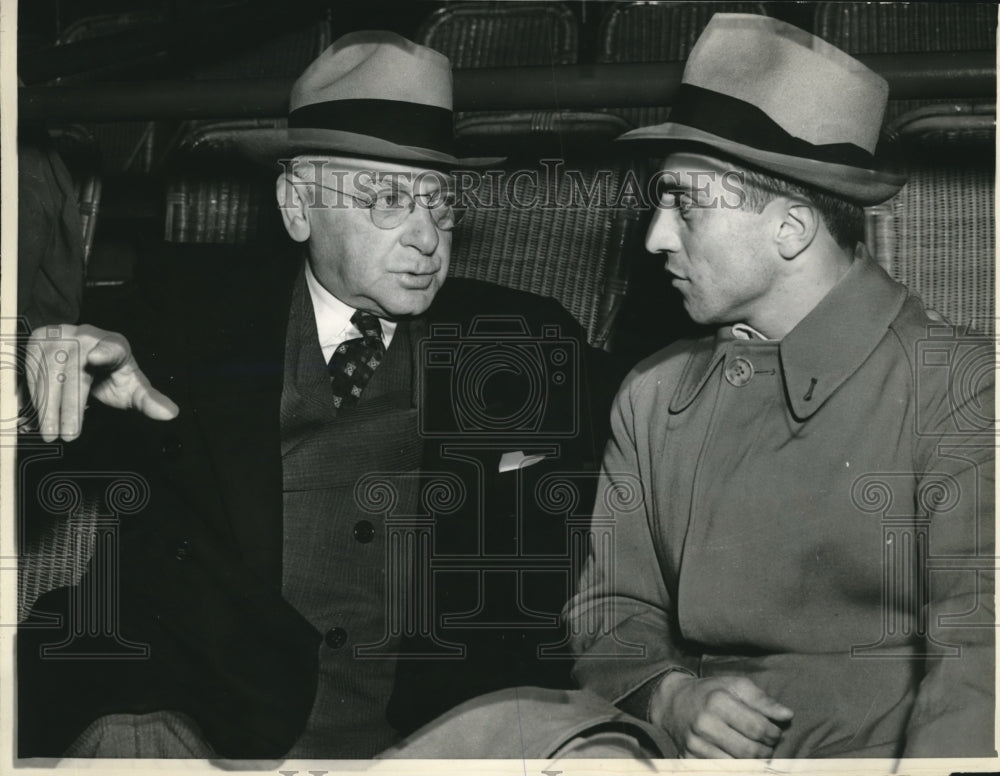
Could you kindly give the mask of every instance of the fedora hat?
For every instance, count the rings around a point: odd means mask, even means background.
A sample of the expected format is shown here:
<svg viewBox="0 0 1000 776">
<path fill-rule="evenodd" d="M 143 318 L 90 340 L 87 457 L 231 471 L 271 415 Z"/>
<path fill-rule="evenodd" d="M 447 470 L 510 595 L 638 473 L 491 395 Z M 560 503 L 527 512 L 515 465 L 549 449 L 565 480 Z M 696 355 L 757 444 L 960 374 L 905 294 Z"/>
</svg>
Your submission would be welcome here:
<svg viewBox="0 0 1000 776">
<path fill-rule="evenodd" d="M 906 177 L 887 170 L 874 156 L 888 96 L 888 82 L 858 61 L 822 39 L 780 20 L 756 14 L 715 14 L 696 43 L 685 66 L 681 84 L 668 122 L 627 132 L 618 139 L 695 142 L 751 166 L 816 187 L 864 205 L 875 204 L 893 196 L 905 184 Z"/>
<path fill-rule="evenodd" d="M 359 31 L 342 36 L 318 56 L 295 82 L 290 93 L 287 129 L 263 130 L 250 140 L 248 151 L 260 161 L 273 162 L 279 157 L 314 153 L 368 158 L 444 167 L 485 165 L 503 158 L 456 158 L 454 151 L 451 63 L 445 55 L 388 31 Z"/>
</svg>

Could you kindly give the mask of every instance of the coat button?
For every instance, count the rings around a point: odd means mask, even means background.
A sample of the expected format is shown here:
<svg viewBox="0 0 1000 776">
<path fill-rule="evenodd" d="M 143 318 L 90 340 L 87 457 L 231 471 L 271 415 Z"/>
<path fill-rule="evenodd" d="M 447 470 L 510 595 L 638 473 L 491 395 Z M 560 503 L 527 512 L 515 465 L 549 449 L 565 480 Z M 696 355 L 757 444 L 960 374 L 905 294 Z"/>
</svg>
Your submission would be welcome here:
<svg viewBox="0 0 1000 776">
<path fill-rule="evenodd" d="M 368 543 L 373 540 L 375 533 L 375 529 L 372 523 L 366 520 L 357 522 L 353 529 L 353 534 L 356 540 L 361 543 Z"/>
<path fill-rule="evenodd" d="M 177 546 L 175 550 L 175 558 L 180 561 L 189 560 L 193 555 L 193 549 L 191 543 L 188 539 L 183 539 Z"/>
<path fill-rule="evenodd" d="M 750 361 L 740 356 L 729 361 L 726 366 L 724 372 L 726 380 L 735 387 L 742 387 L 748 384 L 752 379 L 754 375 L 754 367 Z"/>
<path fill-rule="evenodd" d="M 347 640 L 347 632 L 342 628 L 336 627 L 327 631 L 324 637 L 324 641 L 329 648 L 334 650 L 342 648 Z"/>
</svg>

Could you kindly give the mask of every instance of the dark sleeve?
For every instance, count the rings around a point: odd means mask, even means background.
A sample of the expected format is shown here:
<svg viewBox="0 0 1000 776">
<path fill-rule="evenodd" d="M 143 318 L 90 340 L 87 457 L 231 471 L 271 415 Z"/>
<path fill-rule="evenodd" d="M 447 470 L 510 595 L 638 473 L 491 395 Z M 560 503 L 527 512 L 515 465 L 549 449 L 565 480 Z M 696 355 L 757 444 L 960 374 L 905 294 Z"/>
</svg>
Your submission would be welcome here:
<svg viewBox="0 0 1000 776">
<path fill-rule="evenodd" d="M 80 312 L 84 279 L 84 256 L 81 220 L 75 193 L 68 171 L 57 153 L 50 147 L 26 143 L 19 148 L 18 219 L 18 313 L 27 318 L 31 329 L 50 324 L 77 323 Z"/>
<path fill-rule="evenodd" d="M 108 412 L 91 417 L 88 430 L 54 464 L 23 467 L 25 475 L 34 486 L 25 489 L 25 513 L 30 521 L 51 516 L 53 502 L 76 490 L 97 515 L 97 525 L 83 525 L 75 510 L 69 522 L 98 537 L 88 568 L 75 588 L 61 587 L 40 597 L 18 632 L 19 756 L 57 756 L 95 718 L 108 713 L 143 713 L 159 709 L 181 710 L 195 719 L 217 754 L 232 757 L 277 757 L 285 754 L 305 727 L 316 686 L 319 634 L 283 599 L 275 585 L 248 570 L 237 552 L 203 514 L 206 505 L 194 502 L 150 460 L 165 453 L 158 440 L 176 435 L 188 439 L 184 431 L 131 414 Z"/>
<path fill-rule="evenodd" d="M 176 319 L 191 318 L 190 330 L 207 319 L 209 310 L 195 315 L 196 304 L 171 309 L 140 289 L 121 290 L 90 321 L 126 333 L 141 366 L 154 384 L 181 405 L 181 414 L 173 421 L 159 422 L 92 404 L 82 434 L 74 443 L 51 446 L 58 458 L 22 468 L 26 479 L 24 512 L 26 529 L 40 523 L 35 517 L 65 520 L 70 508 L 55 516 L 39 495 L 63 481 L 68 492 L 79 486 L 83 498 L 96 501 L 98 514 L 110 518 L 115 545 L 107 552 L 96 552 L 78 587 L 53 590 L 34 604 L 32 619 L 18 630 L 19 744 L 21 755 L 57 756 L 90 721 L 105 713 L 175 709 L 193 716 L 218 754 L 233 757 L 277 757 L 286 753 L 304 728 L 316 689 L 319 634 L 283 599 L 273 578 L 250 566 L 227 529 L 233 517 L 220 497 L 215 471 L 186 385 L 190 368 L 175 352 L 194 340 L 157 335 L 156 318 L 168 310 Z M 109 632 L 75 634 L 80 614 L 76 590 L 92 597 L 108 584 L 108 571 L 114 572 L 114 619 Z M 55 659 L 42 648 L 68 641 L 72 651 L 113 655 L 99 660 Z M 119 507 L 109 501 L 108 485 L 116 480 L 129 484 L 118 489 Z M 275 508 L 281 510 L 279 488 Z"/>
</svg>

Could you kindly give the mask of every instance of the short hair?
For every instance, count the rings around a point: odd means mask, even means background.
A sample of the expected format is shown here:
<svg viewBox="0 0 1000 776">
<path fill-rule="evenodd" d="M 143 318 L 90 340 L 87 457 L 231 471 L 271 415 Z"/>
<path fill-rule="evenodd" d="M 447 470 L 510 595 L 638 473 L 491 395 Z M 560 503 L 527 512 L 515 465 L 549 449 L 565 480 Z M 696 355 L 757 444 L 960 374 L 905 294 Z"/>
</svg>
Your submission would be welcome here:
<svg viewBox="0 0 1000 776">
<path fill-rule="evenodd" d="M 782 178 L 738 165 L 733 165 L 737 172 L 742 174 L 744 194 L 739 209 L 759 213 L 772 201 L 781 195 L 800 198 L 811 204 L 819 213 L 825 226 L 839 246 L 851 250 L 864 239 L 865 217 L 863 208 L 857 204 L 812 186 Z"/>
</svg>

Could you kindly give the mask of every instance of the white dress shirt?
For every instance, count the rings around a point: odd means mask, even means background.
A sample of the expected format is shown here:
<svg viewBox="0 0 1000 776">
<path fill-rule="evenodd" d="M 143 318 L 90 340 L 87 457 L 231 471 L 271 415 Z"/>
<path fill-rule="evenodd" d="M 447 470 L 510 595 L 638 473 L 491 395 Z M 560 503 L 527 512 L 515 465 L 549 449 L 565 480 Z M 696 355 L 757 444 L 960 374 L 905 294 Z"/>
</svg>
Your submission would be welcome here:
<svg viewBox="0 0 1000 776">
<path fill-rule="evenodd" d="M 318 335 L 324 358 L 328 362 L 337 346 L 345 341 L 363 336 L 360 331 L 350 321 L 356 310 L 343 302 L 324 288 L 316 278 L 307 261 L 305 270 L 306 280 L 314 311 Z M 396 322 L 380 318 L 384 344 L 388 348 L 397 326 Z"/>
</svg>

